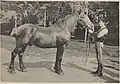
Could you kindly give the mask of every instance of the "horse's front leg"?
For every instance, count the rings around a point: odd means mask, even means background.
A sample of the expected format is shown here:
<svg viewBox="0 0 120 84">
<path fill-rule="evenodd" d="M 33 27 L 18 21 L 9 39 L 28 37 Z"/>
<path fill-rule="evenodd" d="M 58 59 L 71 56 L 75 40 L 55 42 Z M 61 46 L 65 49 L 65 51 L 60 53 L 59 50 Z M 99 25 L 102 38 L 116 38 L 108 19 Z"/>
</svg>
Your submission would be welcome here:
<svg viewBox="0 0 120 84">
<path fill-rule="evenodd" d="M 102 54 L 103 42 L 96 42 L 95 44 L 96 54 L 98 65 L 98 67 L 96 71 L 94 72 L 93 73 L 93 74 L 97 74 L 98 76 L 102 76 L 103 75 L 102 70 L 103 72 L 103 67 L 102 62 L 103 64 L 102 59 L 103 61 L 102 56 Z"/>
<path fill-rule="evenodd" d="M 59 44 L 58 42 L 57 47 L 56 60 L 54 68 L 56 73 L 58 74 L 62 74 L 60 75 L 64 74 L 62 69 L 61 68 L 61 64 L 64 50 L 64 45 L 60 43 Z"/>
</svg>

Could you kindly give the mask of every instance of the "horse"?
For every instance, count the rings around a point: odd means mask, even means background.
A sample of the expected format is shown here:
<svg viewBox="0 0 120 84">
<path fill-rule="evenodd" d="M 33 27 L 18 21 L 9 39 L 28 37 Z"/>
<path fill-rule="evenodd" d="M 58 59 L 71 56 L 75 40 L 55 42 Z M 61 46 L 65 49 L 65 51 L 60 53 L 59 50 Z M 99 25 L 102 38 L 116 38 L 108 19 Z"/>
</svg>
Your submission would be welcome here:
<svg viewBox="0 0 120 84">
<path fill-rule="evenodd" d="M 13 29 L 11 33 L 11 37 L 12 35 L 16 40 L 16 45 L 15 49 L 11 52 L 11 59 L 10 64 L 8 70 L 9 73 L 15 73 L 14 64 L 14 60 L 17 55 L 18 55 L 19 59 L 19 63 L 20 71 L 25 72 L 26 72 L 26 67 L 25 67 L 23 62 L 23 58 L 24 50 L 25 52 L 27 46 L 31 46 L 34 45 L 41 48 L 57 48 L 56 57 L 56 59 L 54 67 L 55 73 L 60 74 L 64 74 L 63 69 L 62 71 L 61 64 L 63 55 L 65 47 L 67 46 L 70 40 L 71 34 L 76 28 L 77 27 L 75 27 L 78 20 L 81 24 L 87 26 L 85 27 L 93 31 L 94 26 L 88 17 L 88 16 L 83 13 L 83 14 L 74 13 L 70 15 L 69 15 L 64 18 L 59 20 L 52 25 L 52 26 L 47 28 L 38 26 L 31 24 L 25 24 Z"/>
</svg>

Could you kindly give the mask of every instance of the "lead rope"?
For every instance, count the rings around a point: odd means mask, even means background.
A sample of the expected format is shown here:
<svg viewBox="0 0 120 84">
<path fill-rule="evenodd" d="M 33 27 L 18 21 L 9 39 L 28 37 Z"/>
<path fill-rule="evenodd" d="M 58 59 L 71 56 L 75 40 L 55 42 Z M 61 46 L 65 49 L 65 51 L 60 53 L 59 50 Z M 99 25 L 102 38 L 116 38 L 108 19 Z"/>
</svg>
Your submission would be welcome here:
<svg viewBox="0 0 120 84">
<path fill-rule="evenodd" d="M 88 41 L 86 41 L 86 53 L 85 57 L 86 55 L 85 59 L 82 60 L 84 65 L 87 65 L 85 64 L 89 61 L 88 60 L 90 53 L 89 54 L 90 50 L 90 39 L 89 41 L 90 37 L 90 33 L 88 33 Z"/>
</svg>

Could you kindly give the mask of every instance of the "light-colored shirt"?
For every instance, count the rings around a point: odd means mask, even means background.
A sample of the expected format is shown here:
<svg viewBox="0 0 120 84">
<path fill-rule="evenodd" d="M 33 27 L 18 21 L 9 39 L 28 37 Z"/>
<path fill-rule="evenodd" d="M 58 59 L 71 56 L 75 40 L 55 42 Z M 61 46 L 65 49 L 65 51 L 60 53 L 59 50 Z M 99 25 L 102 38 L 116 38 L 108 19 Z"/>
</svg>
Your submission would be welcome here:
<svg viewBox="0 0 120 84">
<path fill-rule="evenodd" d="M 106 27 L 103 21 L 100 21 L 99 23 L 100 29 L 105 28 Z"/>
</svg>

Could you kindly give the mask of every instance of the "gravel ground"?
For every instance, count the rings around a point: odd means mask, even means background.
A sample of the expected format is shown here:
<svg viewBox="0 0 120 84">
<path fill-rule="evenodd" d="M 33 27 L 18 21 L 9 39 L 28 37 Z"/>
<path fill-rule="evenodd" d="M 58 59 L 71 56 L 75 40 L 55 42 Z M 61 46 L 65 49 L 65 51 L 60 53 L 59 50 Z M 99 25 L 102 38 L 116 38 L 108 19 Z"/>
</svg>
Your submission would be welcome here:
<svg viewBox="0 0 120 84">
<path fill-rule="evenodd" d="M 62 63 L 62 67 L 64 71 L 64 75 L 57 75 L 56 72 L 55 74 L 53 69 L 55 58 L 56 50 L 55 48 L 45 49 L 34 47 L 36 46 L 27 47 L 27 49 L 24 55 L 24 62 L 27 69 L 27 72 L 21 72 L 17 70 L 18 66 L 18 58 L 15 59 L 16 74 L 9 74 L 7 71 L 8 65 L 9 67 L 10 58 L 10 54 L 12 50 L 13 50 L 15 46 L 15 42 L 14 38 L 7 36 L 0 36 L 1 38 L 1 45 L 2 43 L 1 50 L 1 73 L 2 81 L 7 82 L 48 82 L 55 83 L 53 82 L 63 83 L 104 83 L 119 82 L 119 59 L 118 52 L 119 54 L 118 47 L 119 46 L 109 46 L 105 45 L 105 52 L 103 53 L 104 61 L 104 76 L 100 77 L 94 75 L 90 73 L 95 70 L 97 66 L 97 63 L 95 53 L 94 44 L 91 44 L 90 50 L 90 54 L 89 56 L 86 64 L 82 61 L 86 59 L 86 44 L 83 42 L 79 42 L 81 41 L 72 39 L 69 44 L 69 45 L 65 50 Z"/>
</svg>

